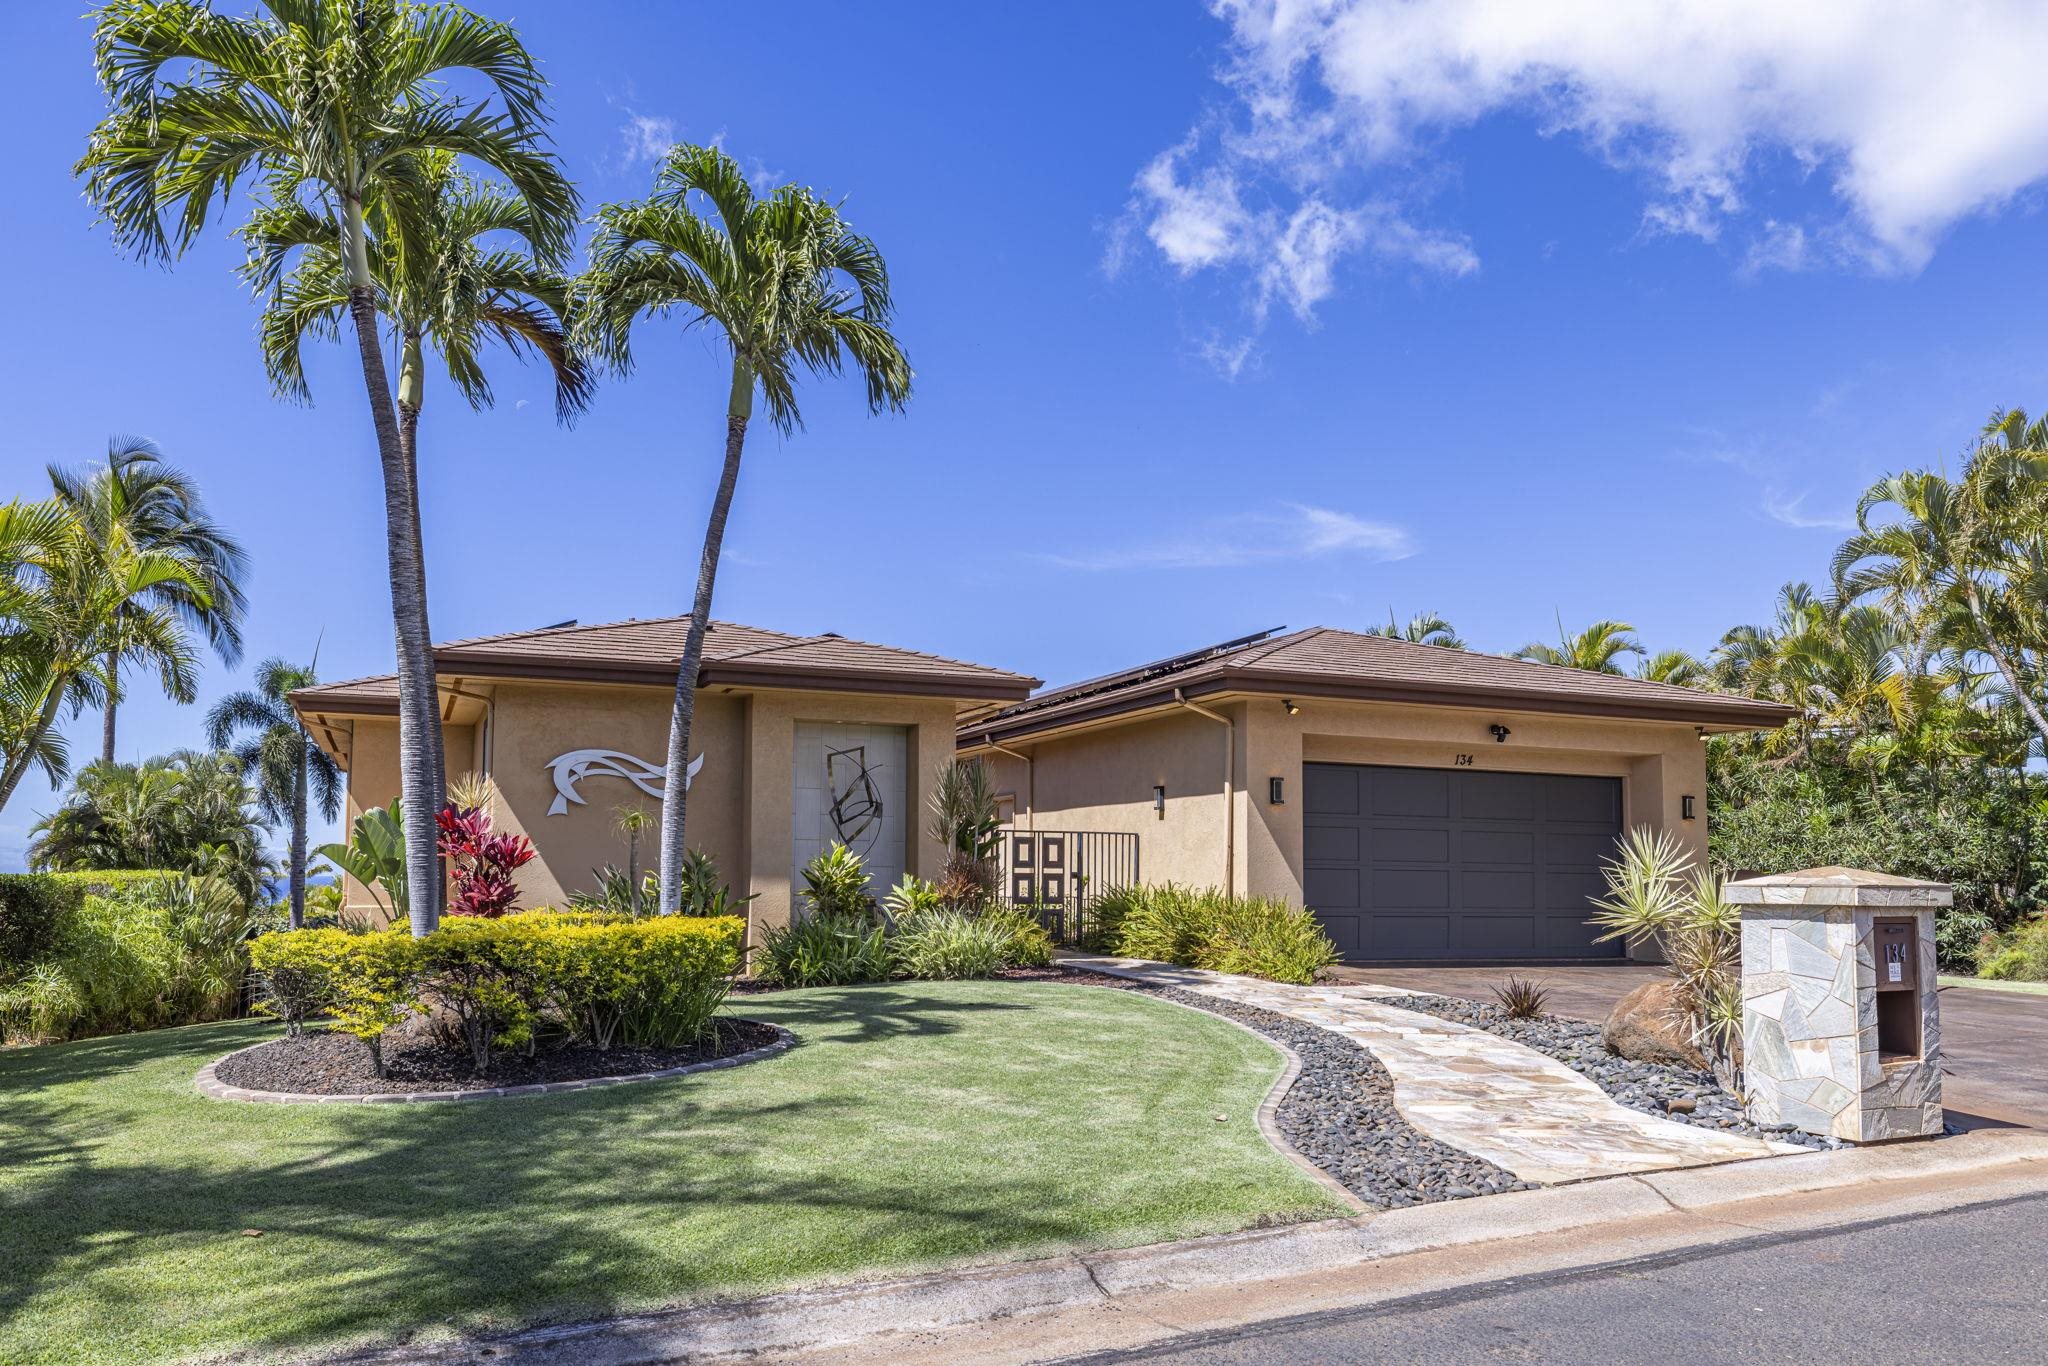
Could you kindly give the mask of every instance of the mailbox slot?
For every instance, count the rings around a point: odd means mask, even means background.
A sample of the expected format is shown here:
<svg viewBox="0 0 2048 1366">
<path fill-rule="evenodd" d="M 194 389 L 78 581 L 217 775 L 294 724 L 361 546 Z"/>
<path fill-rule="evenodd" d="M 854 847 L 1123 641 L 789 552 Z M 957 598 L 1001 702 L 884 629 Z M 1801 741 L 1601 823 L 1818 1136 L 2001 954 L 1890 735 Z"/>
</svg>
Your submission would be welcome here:
<svg viewBox="0 0 2048 1366">
<path fill-rule="evenodd" d="M 1918 928 L 1915 921 L 1908 918 L 1878 918 L 1872 924 L 1877 1016 L 1878 1050 L 1883 1061 L 1918 1058 L 1922 1055 Z"/>
</svg>

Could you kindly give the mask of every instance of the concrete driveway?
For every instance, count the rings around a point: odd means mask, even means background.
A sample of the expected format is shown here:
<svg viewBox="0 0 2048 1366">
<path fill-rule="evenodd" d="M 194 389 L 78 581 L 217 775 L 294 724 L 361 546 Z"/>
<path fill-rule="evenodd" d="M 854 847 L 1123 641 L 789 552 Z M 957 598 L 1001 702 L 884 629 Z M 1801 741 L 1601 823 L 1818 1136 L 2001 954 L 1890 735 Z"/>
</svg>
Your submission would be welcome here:
<svg viewBox="0 0 2048 1366">
<path fill-rule="evenodd" d="M 1941 991 L 1944 1056 L 1944 1104 L 1951 1118 L 1968 1127 L 2011 1124 L 2048 1129 L 2048 996 L 1949 986 Z M 1636 986 L 1659 978 L 1664 970 L 1653 966 L 1620 965 L 1531 967 L 1343 967 L 1330 970 L 1333 979 L 1490 1001 L 1492 989 L 1511 973 L 1550 986 L 1549 1008 L 1553 1013 L 1596 1022 L 1603 1021 L 1615 1002 Z"/>
</svg>

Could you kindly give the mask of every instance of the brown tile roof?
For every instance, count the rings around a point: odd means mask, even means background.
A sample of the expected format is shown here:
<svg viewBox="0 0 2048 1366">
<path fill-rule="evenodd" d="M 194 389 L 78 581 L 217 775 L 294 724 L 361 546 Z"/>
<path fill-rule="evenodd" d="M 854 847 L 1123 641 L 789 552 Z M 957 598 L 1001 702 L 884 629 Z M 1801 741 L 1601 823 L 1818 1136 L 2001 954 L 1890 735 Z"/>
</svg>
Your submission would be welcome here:
<svg viewBox="0 0 2048 1366">
<path fill-rule="evenodd" d="M 715 620 L 707 632 L 699 686 L 747 686 L 881 692 L 1005 702 L 1024 698 L 1040 680 L 986 666 L 826 634 L 802 637 Z M 583 626 L 575 624 L 454 641 L 435 646 L 436 672 L 451 677 L 497 677 L 672 685 L 682 652 L 688 616 Z M 291 696 L 299 711 L 338 714 L 393 712 L 398 698 L 394 674 L 304 688 Z"/>
<path fill-rule="evenodd" d="M 1177 689 L 1190 699 L 1228 691 L 1673 721 L 1737 729 L 1775 727 L 1794 715 L 1779 704 L 1628 678 L 1321 627 L 1282 634 L 1264 634 L 1041 693 L 971 721 L 959 733 L 963 746 L 991 739 L 1000 741 L 1167 704 Z"/>
</svg>

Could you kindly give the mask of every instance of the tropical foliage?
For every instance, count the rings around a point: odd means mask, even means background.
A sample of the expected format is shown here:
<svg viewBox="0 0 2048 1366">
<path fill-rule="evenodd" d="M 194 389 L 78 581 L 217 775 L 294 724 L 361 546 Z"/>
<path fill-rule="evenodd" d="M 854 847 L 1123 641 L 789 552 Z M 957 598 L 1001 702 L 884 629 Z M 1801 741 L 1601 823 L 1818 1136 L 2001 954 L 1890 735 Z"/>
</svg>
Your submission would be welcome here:
<svg viewBox="0 0 2048 1366">
<path fill-rule="evenodd" d="M 1620 660 L 1627 655 L 1643 656 L 1647 653 L 1633 633 L 1635 628 L 1627 622 L 1601 620 L 1576 633 L 1568 632 L 1559 623 L 1559 642 L 1555 645 L 1533 642 L 1514 652 L 1514 657 L 1540 663 L 1610 674 L 1621 674 Z"/>
<path fill-rule="evenodd" d="M 402 792 L 408 821 L 408 906 L 416 934 L 432 930 L 441 898 L 433 829 L 445 782 L 410 425 L 420 397 L 402 414 L 383 355 L 380 320 L 417 321 L 453 299 L 453 313 L 431 338 L 454 371 L 462 348 L 479 335 L 536 339 L 490 306 L 518 312 L 540 292 L 449 285 L 465 260 L 481 276 L 484 267 L 460 245 L 474 242 L 446 220 L 468 184 L 452 171 L 457 159 L 503 179 L 521 202 L 523 234 L 536 264 L 558 261 L 571 236 L 577 200 L 545 143 L 545 81 L 511 27 L 453 4 L 384 0 L 275 0 L 256 14 L 231 18 L 196 0 L 111 0 L 95 16 L 95 67 L 108 107 L 77 167 L 90 199 L 124 250 L 163 261 L 182 255 L 248 186 L 255 202 L 243 227 L 257 284 L 272 283 L 264 332 L 274 374 L 287 338 L 331 324 L 334 286 L 343 286 L 376 438 L 385 496 L 387 556 L 397 648 Z M 415 358 L 426 328 L 405 337 Z M 438 269 L 437 253 L 457 259 L 453 271 Z"/>
<path fill-rule="evenodd" d="M 787 183 L 764 197 L 756 194 L 736 160 L 719 148 L 683 144 L 671 150 L 659 169 L 650 198 L 601 207 L 588 271 L 577 282 L 574 306 L 583 340 L 621 374 L 633 368 L 632 331 L 640 319 L 681 313 L 685 326 L 711 329 L 731 356 L 723 465 L 709 515 L 677 678 L 670 729 L 660 840 L 661 907 L 679 904 L 686 839 L 686 763 L 691 747 L 695 695 L 725 529 L 757 393 L 775 429 L 787 435 L 801 425 L 796 388 L 803 373 L 836 375 L 850 366 L 862 376 L 871 411 L 901 409 L 908 401 L 913 372 L 889 326 L 893 309 L 886 266 L 874 243 L 852 230 L 834 203 L 807 188 Z"/>
<path fill-rule="evenodd" d="M 1364 634 L 1459 650 L 1467 649 L 1466 642 L 1460 637 L 1447 619 L 1434 612 L 1419 612 L 1404 625 L 1397 623 L 1390 608 L 1386 625 L 1367 628 Z"/>
<path fill-rule="evenodd" d="M 408 917 L 409 891 L 406 833 L 401 797 L 385 808 L 371 808 L 361 813 L 352 824 L 348 841 L 324 844 L 316 852 L 368 889 L 387 919 Z"/>
<path fill-rule="evenodd" d="M 232 752 L 244 775 L 253 781 L 257 806 L 267 824 L 285 826 L 288 831 L 287 863 L 289 923 L 295 929 L 305 924 L 309 810 L 317 810 L 328 822 L 337 818 L 341 800 L 341 773 L 335 761 L 315 743 L 295 714 L 288 699 L 291 692 L 318 683 L 314 669 L 271 658 L 257 666 L 255 689 L 238 691 L 219 701 L 207 714 L 208 739 L 215 748 Z"/>
<path fill-rule="evenodd" d="M 240 760 L 228 752 L 180 751 L 135 765 L 95 762 L 82 770 L 62 805 L 32 826 L 28 855 L 31 866 L 39 870 L 68 871 L 171 869 L 220 877 L 249 905 L 257 901 L 271 866 L 262 848 L 258 795 L 244 782 Z"/>
<path fill-rule="evenodd" d="M 1339 961 L 1340 956 L 1311 911 L 1277 898 L 1241 898 L 1214 888 L 1196 888 L 1164 883 L 1117 892 L 1110 950 L 1121 955 L 1301 984 L 1311 983 L 1320 970 Z M 1102 899 L 1098 899 L 1095 912 L 1107 919 Z"/>
<path fill-rule="evenodd" d="M 146 439 L 118 437 L 110 441 L 104 466 L 74 472 L 53 464 L 47 470 L 56 499 L 68 508 L 91 537 L 108 549 L 120 542 L 179 558 L 196 572 L 204 591 L 192 592 L 181 577 L 169 578 L 138 595 L 129 611 L 158 606 L 181 620 L 189 628 L 204 633 L 223 662 L 232 665 L 240 659 L 242 621 L 247 605 L 241 582 L 247 576 L 247 559 L 239 543 L 209 516 L 195 481 L 164 462 L 160 451 Z M 110 764 L 116 758 L 116 721 L 122 668 L 130 654 L 117 640 L 106 655 L 101 760 Z"/>
</svg>

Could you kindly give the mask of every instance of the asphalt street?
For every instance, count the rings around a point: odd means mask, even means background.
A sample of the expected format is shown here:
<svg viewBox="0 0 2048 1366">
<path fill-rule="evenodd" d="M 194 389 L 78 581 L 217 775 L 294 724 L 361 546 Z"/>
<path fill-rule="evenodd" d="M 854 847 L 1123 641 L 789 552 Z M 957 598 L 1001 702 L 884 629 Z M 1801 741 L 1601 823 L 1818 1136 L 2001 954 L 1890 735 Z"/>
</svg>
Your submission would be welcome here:
<svg viewBox="0 0 2048 1366">
<path fill-rule="evenodd" d="M 1903 1362 L 2040 1363 L 2048 1353 L 2048 1195 L 1892 1219 L 1874 1209 L 1868 1223 L 1789 1235 L 1762 1235 L 1738 1243 L 1521 1279 L 1477 1284 L 1353 1312 L 1337 1311 L 1167 1342 L 1140 1352 L 1082 1358 L 1091 1363 L 1164 1360 L 1199 1363 L 1476 1362 L 1612 1363 Z"/>
</svg>

